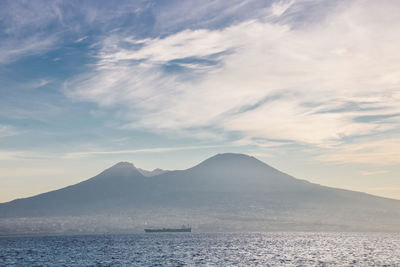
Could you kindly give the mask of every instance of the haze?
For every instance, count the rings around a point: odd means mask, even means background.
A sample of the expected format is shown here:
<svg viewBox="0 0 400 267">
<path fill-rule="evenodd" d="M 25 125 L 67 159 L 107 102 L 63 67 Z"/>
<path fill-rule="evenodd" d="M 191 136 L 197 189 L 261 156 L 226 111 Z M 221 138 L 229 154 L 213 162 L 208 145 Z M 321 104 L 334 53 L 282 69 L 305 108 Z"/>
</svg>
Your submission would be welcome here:
<svg viewBox="0 0 400 267">
<path fill-rule="evenodd" d="M 318 184 L 364 192 L 400 200 L 400 5 L 398 0 L 342 0 L 156 1 L 0 1 L 0 203 L 33 195 L 80 182 L 121 161 L 128 161 L 145 170 L 162 169 L 186 169 L 217 153 L 234 152 L 252 155 L 286 173 Z"/>
<path fill-rule="evenodd" d="M 259 232 L 282 231 L 349 231 L 400 232 L 400 201 L 370 195 L 363 193 L 321 186 L 287 175 L 255 158 L 243 154 L 225 153 L 213 156 L 186 170 L 142 174 L 132 163 L 121 162 L 80 183 L 32 197 L 0 204 L 0 235 L 53 234 L 140 233 L 149 226 L 161 227 L 188 224 L 197 232 L 242 232 L 255 231 Z"/>
</svg>

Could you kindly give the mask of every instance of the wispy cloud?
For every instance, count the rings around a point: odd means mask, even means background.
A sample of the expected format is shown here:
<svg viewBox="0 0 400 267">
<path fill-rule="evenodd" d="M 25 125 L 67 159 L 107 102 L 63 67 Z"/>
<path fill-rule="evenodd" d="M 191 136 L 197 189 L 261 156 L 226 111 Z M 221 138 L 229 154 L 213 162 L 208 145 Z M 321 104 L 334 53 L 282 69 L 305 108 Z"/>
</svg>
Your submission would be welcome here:
<svg viewBox="0 0 400 267">
<path fill-rule="evenodd" d="M 393 165 L 400 164 L 400 138 L 388 138 L 387 137 L 377 140 L 363 140 L 363 142 L 349 144 L 343 145 L 333 148 L 316 158 L 318 160 L 331 163 L 340 164 L 366 163 L 374 165 Z"/>
<path fill-rule="evenodd" d="M 294 4 L 295 0 L 285 0 L 287 1 L 282 1 L 274 2 L 271 7 L 271 12 L 273 16 L 279 17 Z"/>
<path fill-rule="evenodd" d="M 146 5 L 138 1 L 129 1 L 121 0 L 117 6 L 103 1 L 100 5 L 89 2 L 63 1 L 57 1 L 40 0 L 36 1 L 2 1 L 0 4 L 1 43 L 0 41 L 0 64 L 5 64 L 16 61 L 27 56 L 34 55 L 40 55 L 53 49 L 61 47 L 63 43 L 70 42 L 74 39 L 78 43 L 87 39 L 87 32 L 91 29 L 95 28 L 100 32 L 108 27 L 115 27 L 114 24 L 123 23 L 123 16 L 127 14 L 133 14 L 136 7 Z M 76 36 L 84 36 L 79 38 Z"/>
<path fill-rule="evenodd" d="M 400 79 L 398 49 L 400 42 L 400 20 L 397 15 L 400 10 L 399 6 L 388 0 L 378 4 L 371 0 L 368 5 L 354 0 L 347 8 L 336 8 L 324 19 L 317 24 L 295 29 L 292 25 L 259 20 L 251 20 L 218 30 L 185 30 L 165 37 L 141 40 L 119 32 L 104 39 L 102 47 L 97 55 L 98 61 L 92 71 L 66 84 L 66 93 L 72 98 L 84 101 L 92 101 L 104 107 L 118 108 L 130 127 L 158 131 L 181 131 L 198 128 L 243 133 L 247 138 L 257 137 L 288 140 L 325 147 L 341 144 L 344 138 L 378 133 L 396 129 L 399 125 L 398 117 L 385 121 L 357 121 L 357 117 L 391 114 L 400 112 Z M 334 112 L 348 103 L 363 105 L 367 103 L 379 109 L 342 110 Z M 276 16 L 280 15 L 292 6 L 293 2 L 285 1 L 272 6 Z M 184 60 L 195 63 L 189 68 L 183 64 L 178 71 L 169 71 L 168 66 L 172 63 Z M 196 72 L 192 70 L 211 60 L 215 65 L 211 68 Z"/>
<path fill-rule="evenodd" d="M 11 38 L 3 41 L 0 45 L 0 64 L 12 62 L 29 55 L 34 55 L 43 53 L 54 47 L 55 43 L 56 45 L 57 37 L 55 36 L 46 36 L 42 34 L 35 34 L 25 38 Z"/>
<path fill-rule="evenodd" d="M 34 79 L 36 80 L 31 80 L 31 81 L 20 84 L 19 87 L 25 89 L 35 89 L 40 88 L 47 85 L 53 81 L 50 79 Z"/>
<path fill-rule="evenodd" d="M 88 38 L 88 36 L 84 36 L 80 38 L 79 37 L 76 41 L 75 39 L 75 43 L 79 43 L 82 42 Z"/>
<path fill-rule="evenodd" d="M 400 6 L 396 0 L 270 0 L 136 1 L 120 0 L 117 5 L 111 1 L 38 1 L 0 1 L 0 64 L 2 68 L 0 117 L 5 118 L 0 125 L 0 137 L 3 142 L 11 141 L 0 151 L 0 160 L 5 168 L 16 169 L 24 164 L 67 167 L 67 162 L 83 166 L 77 173 L 86 168 L 89 162 L 96 164 L 139 154 L 144 157 L 175 151 L 184 151 L 188 158 L 214 151 L 232 149 L 286 163 L 301 157 L 321 170 L 326 164 L 350 164 L 333 167 L 351 169 L 350 174 L 364 175 L 365 182 L 380 177 L 388 179 L 395 175 L 396 165 L 400 164 L 400 52 Z M 15 177 L 30 176 L 29 169 L 15 173 Z M 62 91 L 68 98 L 59 96 L 58 85 L 65 80 Z M 71 178 L 71 167 L 64 174 Z M 67 141 L 58 147 L 61 138 Z"/>
<path fill-rule="evenodd" d="M 360 174 L 364 176 L 368 176 L 375 175 L 385 174 L 389 172 L 390 171 L 384 170 L 380 170 L 376 171 L 360 171 Z"/>
<path fill-rule="evenodd" d="M 92 156 L 112 155 L 137 154 L 148 153 L 152 154 L 157 153 L 163 153 L 177 151 L 187 151 L 207 149 L 214 148 L 223 148 L 232 147 L 232 144 L 223 144 L 219 145 L 201 145 L 187 146 L 165 147 L 159 147 L 141 148 L 135 149 L 113 150 L 97 150 L 77 151 L 67 152 L 67 153 L 56 151 L 45 151 L 37 152 L 39 151 L 19 150 L 0 150 L 0 159 L 6 161 L 15 161 L 36 159 L 54 159 L 56 158 L 60 160 L 65 159 L 76 159 L 94 157 Z"/>
<path fill-rule="evenodd" d="M 34 151 L 14 150 L 0 150 L 0 159 L 4 161 L 2 162 L 9 161 L 15 161 L 19 162 L 19 161 L 24 160 L 49 159 L 53 159 L 58 157 L 56 153 L 47 152 L 39 151 Z"/>
<path fill-rule="evenodd" d="M 214 29 L 224 27 L 233 23 L 256 18 L 264 17 L 266 13 L 270 13 L 270 5 L 272 1 L 246 0 L 247 1 L 237 0 L 232 0 L 228 2 L 221 0 L 205 0 L 200 2 L 195 0 L 190 0 L 186 1 L 170 1 L 168 5 L 163 5 L 157 6 L 152 10 L 155 14 L 155 30 L 162 32 L 175 32 L 184 29 L 212 28 Z"/>
<path fill-rule="evenodd" d="M 0 65 L 18 60 L 23 57 L 30 55 L 34 55 L 43 53 L 53 48 L 56 44 L 60 37 L 57 32 L 51 31 L 47 31 L 49 25 L 53 23 L 53 25 L 57 23 L 59 19 L 55 11 L 59 3 L 55 1 L 51 3 L 47 3 L 43 1 L 25 2 L 17 1 L 10 1 L 0 4 L 0 21 L 2 25 L 2 39 L 0 45 Z"/>
<path fill-rule="evenodd" d="M 212 148 L 223 147 L 229 147 L 225 145 L 204 145 L 202 146 L 194 146 L 172 147 L 168 147 L 146 148 L 139 149 L 121 150 L 98 151 L 84 151 L 67 153 L 64 157 L 67 158 L 79 158 L 100 155 L 105 155 L 126 154 L 149 153 L 161 153 L 174 151 L 195 150 Z"/>
</svg>

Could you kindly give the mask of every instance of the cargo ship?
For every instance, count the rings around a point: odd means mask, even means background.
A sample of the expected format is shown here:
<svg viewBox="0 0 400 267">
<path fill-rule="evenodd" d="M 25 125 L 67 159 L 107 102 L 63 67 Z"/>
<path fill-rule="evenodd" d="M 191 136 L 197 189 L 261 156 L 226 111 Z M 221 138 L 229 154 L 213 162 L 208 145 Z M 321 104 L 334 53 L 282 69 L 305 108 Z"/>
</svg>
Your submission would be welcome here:
<svg viewBox="0 0 400 267">
<path fill-rule="evenodd" d="M 191 227 L 182 225 L 184 226 L 180 227 L 182 228 L 151 228 L 145 229 L 143 230 L 147 233 L 173 233 L 178 232 L 176 233 L 185 232 L 191 232 Z"/>
</svg>

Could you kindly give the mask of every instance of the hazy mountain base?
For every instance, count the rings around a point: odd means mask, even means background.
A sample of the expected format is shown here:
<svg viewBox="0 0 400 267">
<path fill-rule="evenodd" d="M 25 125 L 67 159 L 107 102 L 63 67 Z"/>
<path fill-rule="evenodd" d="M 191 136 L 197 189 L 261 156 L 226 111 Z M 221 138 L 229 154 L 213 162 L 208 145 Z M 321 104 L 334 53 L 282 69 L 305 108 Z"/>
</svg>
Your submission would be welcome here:
<svg viewBox="0 0 400 267">
<path fill-rule="evenodd" d="M 400 224 L 394 224 L 392 219 L 385 220 L 385 218 L 360 225 L 357 219 L 352 221 L 341 218 L 334 218 L 327 213 L 324 218 L 319 214 L 314 215 L 291 212 L 277 214 L 273 211 L 264 213 L 250 207 L 245 211 L 238 212 L 218 210 L 203 210 L 199 211 L 177 209 L 149 210 L 141 210 L 134 212 L 122 214 L 79 216 L 35 217 L 11 218 L 0 219 L 0 235 L 29 235 L 52 234 L 88 234 L 111 233 L 142 233 L 145 227 L 179 227 L 183 224 L 190 225 L 194 232 L 259 232 L 282 231 L 321 231 L 325 232 L 336 231 L 362 232 L 373 231 L 400 231 Z"/>
<path fill-rule="evenodd" d="M 213 157 L 192 168 L 181 171 L 172 171 L 151 177 L 144 177 L 131 163 L 119 163 L 96 176 L 78 184 L 32 197 L 0 204 L 0 234 L 81 233 L 142 232 L 144 227 L 178 227 L 183 224 L 190 224 L 194 231 L 375 231 L 400 231 L 400 201 L 382 198 L 362 193 L 326 187 L 296 179 L 275 169 L 256 159 L 245 155 L 233 154 L 221 154 Z"/>
</svg>

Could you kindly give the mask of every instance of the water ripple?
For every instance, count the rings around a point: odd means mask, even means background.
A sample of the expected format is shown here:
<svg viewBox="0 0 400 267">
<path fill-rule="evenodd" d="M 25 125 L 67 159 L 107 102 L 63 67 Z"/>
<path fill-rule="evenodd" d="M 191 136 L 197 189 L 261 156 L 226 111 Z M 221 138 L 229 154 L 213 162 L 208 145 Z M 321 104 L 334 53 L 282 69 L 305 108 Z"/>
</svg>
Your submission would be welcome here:
<svg viewBox="0 0 400 267">
<path fill-rule="evenodd" d="M 0 266 L 400 266 L 400 234 L 364 233 L 193 233 L 187 234 L 147 234 L 113 235 L 69 236 L 37 237 L 6 237 L 0 238 Z"/>
</svg>

